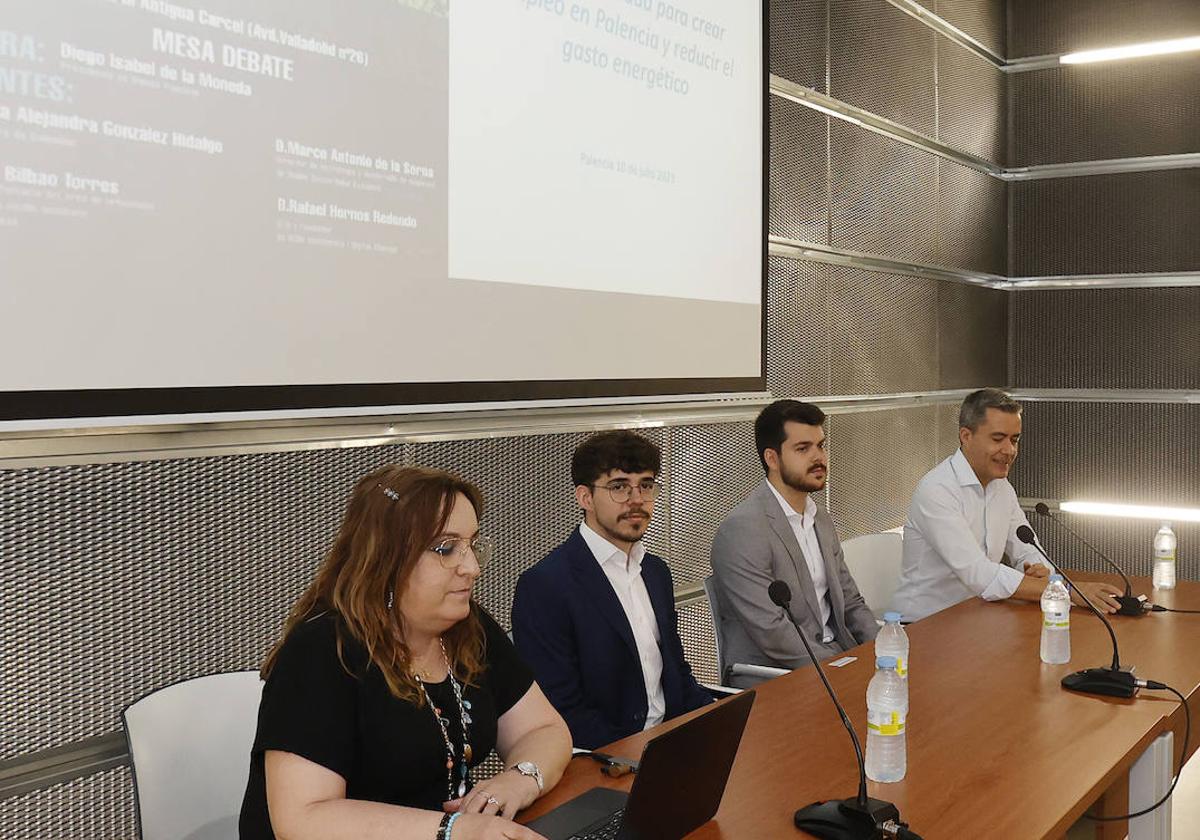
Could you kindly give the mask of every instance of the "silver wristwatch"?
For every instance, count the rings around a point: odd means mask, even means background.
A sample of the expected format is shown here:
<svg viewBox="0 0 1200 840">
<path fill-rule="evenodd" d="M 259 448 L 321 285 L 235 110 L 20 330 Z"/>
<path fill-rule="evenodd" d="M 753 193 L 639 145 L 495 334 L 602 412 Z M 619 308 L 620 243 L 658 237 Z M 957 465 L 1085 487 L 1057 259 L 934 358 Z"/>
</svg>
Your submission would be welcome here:
<svg viewBox="0 0 1200 840">
<path fill-rule="evenodd" d="M 536 782 L 539 792 L 539 796 L 544 790 L 544 781 L 541 771 L 535 763 L 528 761 L 524 761 L 518 763 L 510 769 L 515 770 L 522 775 L 532 778 Z"/>
</svg>

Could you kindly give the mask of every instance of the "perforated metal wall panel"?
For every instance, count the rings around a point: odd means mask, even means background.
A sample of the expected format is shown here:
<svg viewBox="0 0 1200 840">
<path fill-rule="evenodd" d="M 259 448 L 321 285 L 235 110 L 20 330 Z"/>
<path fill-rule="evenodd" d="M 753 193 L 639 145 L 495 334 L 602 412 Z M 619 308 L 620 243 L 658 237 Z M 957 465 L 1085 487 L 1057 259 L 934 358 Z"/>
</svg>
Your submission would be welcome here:
<svg viewBox="0 0 1200 840">
<path fill-rule="evenodd" d="M 712 540 L 721 521 L 734 506 L 744 499 L 763 477 L 754 442 L 752 423 L 742 423 L 671 428 L 670 433 L 673 475 L 671 517 L 671 569 L 676 587 L 699 583 L 711 573 L 711 552 Z"/>
<path fill-rule="evenodd" d="M 773 234 L 797 240 L 824 244 L 828 242 L 829 182 L 827 164 L 828 132 L 829 118 L 809 108 L 778 97 L 772 97 L 770 105 L 771 132 L 770 187 L 770 229 Z"/>
<path fill-rule="evenodd" d="M 1200 171 L 1190 170 L 1103 175 L 1012 183 L 1010 197 L 1013 202 L 1013 272 L 1019 276 L 1108 273 L 1188 271 L 1200 266 Z"/>
<path fill-rule="evenodd" d="M 1184 389 L 1200 390 L 1200 296 L 1200 288 L 1149 288 L 1145 289 L 1081 289 L 1022 291 L 1012 296 L 1013 328 L 1013 384 L 1027 388 Z"/>
<path fill-rule="evenodd" d="M 1157 505 L 1200 506 L 1200 421 L 1200 404 L 1050 402 L 1030 401 L 1025 404 L 1021 453 L 1012 483 L 1020 495 L 1035 498 L 1111 501 Z"/>
<path fill-rule="evenodd" d="M 935 463 L 939 463 L 943 459 L 952 455 L 959 446 L 958 426 L 959 404 L 942 404 L 934 408 L 935 423 L 937 428 L 936 432 Z"/>
<path fill-rule="evenodd" d="M 1200 405 L 1027 401 L 1025 406 L 1021 454 L 1010 480 L 1021 497 L 1193 507 L 1200 506 L 1200 487 L 1195 478 L 1200 468 Z M 1069 524 L 1131 574 L 1150 575 L 1152 538 L 1160 523 L 1143 520 L 1108 519 L 1065 515 Z M 1045 537 L 1049 550 L 1066 555 L 1075 567 L 1104 572 L 1104 565 L 1053 525 L 1031 515 L 1031 523 Z M 1180 577 L 1196 581 L 1200 575 L 1200 525 L 1176 522 Z"/>
<path fill-rule="evenodd" d="M 778 396 L 824 395 L 831 394 L 830 376 L 831 354 L 828 298 L 830 266 L 824 264 L 783 258 L 771 258 L 769 265 L 769 278 L 767 298 L 767 356 L 768 388 Z"/>
<path fill-rule="evenodd" d="M 836 98 L 892 120 L 931 137 L 936 136 L 934 54 L 935 33 L 930 28 L 881 0 L 839 0 L 830 5 L 830 94 Z"/>
<path fill-rule="evenodd" d="M 827 45 L 827 13 L 829 0 L 771 0 L 769 7 L 769 64 L 771 72 L 789 80 L 826 93 Z"/>
<path fill-rule="evenodd" d="M 1192 0 L 1054 0 L 1009 0 L 1010 33 L 1008 58 L 1058 53 L 1181 37 L 1200 31 L 1200 4 Z"/>
<path fill-rule="evenodd" d="M 705 599 L 685 606 L 678 610 L 678 627 L 686 658 L 697 680 L 702 683 L 713 684 L 719 683 L 713 625 L 708 603 Z"/>
<path fill-rule="evenodd" d="M 1129 576 L 1151 577 L 1153 562 L 1153 539 L 1161 523 L 1155 521 L 1106 518 L 1058 513 L 1056 517 L 1105 554 Z M 1057 522 L 1049 521 L 1030 513 L 1028 518 L 1051 557 L 1068 568 L 1112 574 L 1112 569 Z M 1194 523 L 1172 523 L 1178 540 L 1176 577 L 1183 580 L 1200 580 L 1200 527 Z M 1152 587 L 1134 587 L 1135 594 L 1145 594 L 1154 601 Z"/>
<path fill-rule="evenodd" d="M 1200 89 L 1200 57 L 1193 53 L 1152 59 L 1073 66 L 1014 74 L 1010 80 L 1013 90 L 1013 164 L 1019 166 L 1200 151 L 1200 105 L 1195 92 Z"/>
<path fill-rule="evenodd" d="M 937 158 L 928 153 L 834 119 L 831 124 L 831 245 L 915 262 L 936 263 L 938 255 L 937 180 Z"/>
<path fill-rule="evenodd" d="M 1007 7 L 1006 0 L 926 0 L 925 6 L 1003 58 L 1006 54 L 1007 18 Z"/>
<path fill-rule="evenodd" d="M 940 380 L 940 389 L 973 388 L 987 386 L 1004 387 L 1008 380 L 1008 324 L 1009 294 L 1002 290 L 948 283 L 937 285 Z"/>
<path fill-rule="evenodd" d="M 1005 183 L 986 174 L 943 159 L 938 159 L 938 264 L 999 275 L 1008 274 L 1008 191 Z"/>
<path fill-rule="evenodd" d="M 1009 80 L 1007 74 L 977 54 L 947 39 L 939 37 L 936 43 L 937 63 L 938 138 L 949 145 L 1001 165 L 1006 163 L 1007 120 L 1008 110 L 1006 99 Z"/>
<path fill-rule="evenodd" d="M 905 276 L 891 275 L 839 267 L 831 271 L 829 299 L 834 305 L 829 318 L 832 346 L 831 369 L 832 391 L 837 394 L 872 394 L 935 390 L 939 382 L 937 328 L 937 281 Z"/>
<path fill-rule="evenodd" d="M 308 581 L 329 543 L 353 480 L 372 467 L 403 457 L 396 447 L 321 453 L 296 453 L 0 472 L 0 662 L 0 721 L 19 721 L 0 742 L 0 759 L 119 729 L 119 712 L 126 704 L 156 688 L 194 675 L 256 667 L 275 637 L 288 608 Z"/>
<path fill-rule="evenodd" d="M 128 767 L 120 767 L 84 778 L 0 801 L 0 836 L 8 840 L 135 840 L 137 831 L 133 802 L 133 789 L 131 773 Z"/>
<path fill-rule="evenodd" d="M 912 493 L 921 477 L 949 452 L 939 453 L 937 407 L 921 407 L 877 412 L 866 412 L 833 416 L 828 423 L 830 460 L 829 507 L 842 541 L 863 534 L 886 530 L 904 524 Z"/>
</svg>

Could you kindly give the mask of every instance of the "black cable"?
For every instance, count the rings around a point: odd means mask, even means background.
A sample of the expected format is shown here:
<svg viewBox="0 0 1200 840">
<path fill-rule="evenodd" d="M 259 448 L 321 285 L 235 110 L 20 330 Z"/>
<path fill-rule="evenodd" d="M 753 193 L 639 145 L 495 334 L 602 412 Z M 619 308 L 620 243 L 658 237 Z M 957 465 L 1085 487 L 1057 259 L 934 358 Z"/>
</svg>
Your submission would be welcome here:
<svg viewBox="0 0 1200 840">
<path fill-rule="evenodd" d="M 1131 819 L 1145 815 L 1155 810 L 1164 804 L 1171 796 L 1182 773 L 1183 765 L 1186 761 L 1190 732 L 1190 710 L 1186 700 L 1180 692 L 1169 686 L 1148 679 L 1146 688 L 1154 690 L 1166 690 L 1177 696 L 1182 704 L 1185 714 L 1185 731 L 1181 756 L 1180 768 L 1173 779 L 1169 789 L 1159 801 L 1144 809 L 1133 813 L 1116 816 L 1096 816 L 1085 812 L 1083 816 L 1095 821 L 1115 821 Z"/>
<path fill-rule="evenodd" d="M 1158 612 L 1186 613 L 1189 614 L 1200 614 L 1200 610 L 1192 610 L 1178 609 L 1165 607 L 1155 604 L 1150 607 L 1151 611 Z"/>
</svg>

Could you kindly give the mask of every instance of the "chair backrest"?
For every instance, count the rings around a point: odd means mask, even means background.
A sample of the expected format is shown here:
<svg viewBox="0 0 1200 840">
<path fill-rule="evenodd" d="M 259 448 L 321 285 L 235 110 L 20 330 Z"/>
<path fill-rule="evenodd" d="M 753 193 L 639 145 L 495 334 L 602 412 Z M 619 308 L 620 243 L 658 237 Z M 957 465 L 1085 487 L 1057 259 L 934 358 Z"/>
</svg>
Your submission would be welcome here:
<svg viewBox="0 0 1200 840">
<path fill-rule="evenodd" d="M 123 719 L 133 770 L 139 827 L 142 840 L 234 840 L 238 834 L 237 821 L 249 774 L 250 754 L 255 734 L 262 683 L 258 671 L 244 671 L 200 677 L 162 688 L 138 700 L 124 710 Z"/>
<path fill-rule="evenodd" d="M 869 609 L 880 619 L 889 608 L 898 585 L 902 559 L 902 534 L 895 532 L 861 535 L 846 541 L 842 545 L 846 565 L 857 585 Z"/>
<path fill-rule="evenodd" d="M 717 593 L 714 575 L 708 575 L 704 581 L 704 590 L 708 600 L 714 633 L 714 643 L 716 655 L 718 672 L 718 683 L 725 685 L 727 678 L 727 665 L 723 649 L 721 627 L 722 626 L 719 599 Z"/>
</svg>

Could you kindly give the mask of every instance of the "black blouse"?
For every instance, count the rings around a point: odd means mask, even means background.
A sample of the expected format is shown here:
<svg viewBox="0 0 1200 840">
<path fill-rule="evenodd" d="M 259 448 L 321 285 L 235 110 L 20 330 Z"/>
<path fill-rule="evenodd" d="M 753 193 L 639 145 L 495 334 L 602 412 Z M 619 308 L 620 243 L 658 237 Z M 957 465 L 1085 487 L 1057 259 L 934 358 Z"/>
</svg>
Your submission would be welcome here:
<svg viewBox="0 0 1200 840">
<path fill-rule="evenodd" d="M 447 799 L 447 754 L 442 732 L 429 705 L 420 707 L 392 696 L 379 669 L 369 663 L 364 649 L 345 633 L 344 656 L 355 676 L 347 673 L 336 653 L 336 614 L 323 613 L 295 627 L 286 639 L 263 690 L 247 788 L 238 825 L 242 840 L 274 840 L 267 808 L 263 752 L 277 750 L 293 753 L 331 770 L 346 779 L 346 797 L 441 811 L 442 802 Z M 532 674 L 497 623 L 477 605 L 472 604 L 485 630 L 485 668 L 474 686 L 464 686 L 463 697 L 469 719 L 468 731 L 473 754 L 471 766 L 481 763 L 495 746 L 498 718 L 518 702 L 533 684 Z M 425 684 L 432 703 L 442 710 L 456 754 L 461 754 L 462 731 L 458 705 L 448 678 L 437 684 Z M 460 775 L 456 766 L 453 780 L 456 786 Z"/>
</svg>

